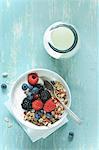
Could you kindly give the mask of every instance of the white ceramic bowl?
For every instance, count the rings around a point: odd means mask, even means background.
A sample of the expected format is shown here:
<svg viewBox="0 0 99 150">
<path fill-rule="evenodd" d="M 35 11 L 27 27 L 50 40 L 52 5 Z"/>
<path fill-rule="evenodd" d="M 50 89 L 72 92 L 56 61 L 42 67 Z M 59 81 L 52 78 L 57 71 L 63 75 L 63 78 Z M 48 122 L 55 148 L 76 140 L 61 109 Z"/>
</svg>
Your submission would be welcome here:
<svg viewBox="0 0 99 150">
<path fill-rule="evenodd" d="M 59 120 L 53 124 L 49 127 L 45 126 L 38 126 L 34 124 L 24 120 L 23 117 L 24 119 L 24 113 L 23 113 L 24 111 L 21 106 L 22 101 L 26 96 L 21 88 L 23 82 L 27 83 L 27 75 L 32 72 L 37 72 L 39 76 L 45 76 L 51 79 L 52 80 L 57 80 L 61 82 L 64 86 L 67 92 L 68 100 L 68 107 L 70 107 L 71 103 L 71 94 L 69 88 L 67 84 L 61 76 L 54 72 L 46 69 L 34 69 L 32 70 L 31 70 L 21 75 L 17 80 L 13 86 L 11 92 L 11 98 L 10 96 L 12 105 L 12 111 L 16 119 L 20 122 L 25 126 L 31 129 L 40 130 L 44 130 L 45 132 L 45 130 L 54 128 L 62 123 L 63 119 L 67 116 L 67 113 L 65 112 L 60 120 Z"/>
</svg>

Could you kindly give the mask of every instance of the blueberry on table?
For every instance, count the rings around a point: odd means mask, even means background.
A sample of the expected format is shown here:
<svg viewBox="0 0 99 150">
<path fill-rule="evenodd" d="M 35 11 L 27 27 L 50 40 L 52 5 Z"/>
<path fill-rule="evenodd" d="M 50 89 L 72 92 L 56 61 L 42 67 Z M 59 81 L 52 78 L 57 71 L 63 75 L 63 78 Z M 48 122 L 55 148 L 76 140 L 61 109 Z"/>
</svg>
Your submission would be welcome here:
<svg viewBox="0 0 99 150">
<path fill-rule="evenodd" d="M 25 83 L 23 83 L 22 88 L 23 90 L 27 90 L 28 89 L 28 85 Z"/>
<path fill-rule="evenodd" d="M 74 136 L 74 132 L 72 131 L 70 131 L 68 137 L 69 141 L 72 141 Z"/>
<path fill-rule="evenodd" d="M 2 83 L 1 86 L 2 89 L 6 89 L 7 87 L 8 86 L 4 83 Z"/>
</svg>

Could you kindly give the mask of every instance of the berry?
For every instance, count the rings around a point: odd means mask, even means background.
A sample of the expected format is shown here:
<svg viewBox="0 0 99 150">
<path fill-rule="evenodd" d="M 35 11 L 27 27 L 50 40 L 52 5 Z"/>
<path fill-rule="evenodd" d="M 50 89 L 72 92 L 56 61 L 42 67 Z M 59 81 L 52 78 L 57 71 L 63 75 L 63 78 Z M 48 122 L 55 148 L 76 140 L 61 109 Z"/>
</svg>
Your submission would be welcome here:
<svg viewBox="0 0 99 150">
<path fill-rule="evenodd" d="M 32 73 L 28 75 L 28 82 L 30 85 L 34 85 L 37 84 L 37 83 L 39 79 L 38 74 L 36 73 Z"/>
<path fill-rule="evenodd" d="M 8 86 L 4 83 L 2 83 L 1 86 L 2 89 L 6 89 L 7 87 Z"/>
<path fill-rule="evenodd" d="M 29 92 L 27 95 L 27 99 L 32 100 L 33 100 L 34 97 L 33 97 L 32 93 Z"/>
<path fill-rule="evenodd" d="M 33 100 L 34 98 L 35 100 L 39 98 L 39 95 L 37 94 L 33 96 Z"/>
<path fill-rule="evenodd" d="M 44 111 L 49 112 L 53 111 L 56 107 L 56 104 L 51 100 L 53 99 L 49 99 L 45 104 L 44 107 Z"/>
<path fill-rule="evenodd" d="M 25 83 L 23 83 L 22 88 L 23 90 L 27 90 L 28 89 L 28 85 Z"/>
<path fill-rule="evenodd" d="M 25 97 L 21 105 L 23 109 L 27 110 L 31 110 L 32 109 L 32 105 L 31 101 L 26 98 Z"/>
<path fill-rule="evenodd" d="M 28 87 L 30 91 L 33 89 L 33 86 L 29 84 Z"/>
<path fill-rule="evenodd" d="M 70 131 L 68 137 L 69 141 L 72 141 L 74 136 L 74 132 Z"/>
<path fill-rule="evenodd" d="M 39 111 L 42 113 L 44 113 L 44 110 L 42 109 Z"/>
<path fill-rule="evenodd" d="M 44 90 L 44 86 L 40 84 L 36 84 L 35 87 L 37 87 L 39 90 L 39 94 Z"/>
<path fill-rule="evenodd" d="M 37 113 L 41 116 L 43 113 L 39 110 Z"/>
<path fill-rule="evenodd" d="M 35 110 L 39 110 L 43 108 L 43 104 L 41 100 L 34 100 L 36 101 L 32 102 L 32 108 Z"/>
<path fill-rule="evenodd" d="M 52 115 L 49 111 L 47 114 L 46 112 L 46 117 L 50 119 L 51 117 L 52 119 Z"/>
<path fill-rule="evenodd" d="M 30 91 L 34 94 L 38 94 L 39 90 L 37 87 L 35 87 Z"/>
<path fill-rule="evenodd" d="M 52 97 L 51 96 L 51 95 L 49 91 L 47 90 L 45 90 L 41 92 L 40 97 L 43 102 L 45 102 Z"/>
<path fill-rule="evenodd" d="M 40 115 L 37 113 L 36 115 L 35 113 L 35 118 L 38 119 L 40 119 Z"/>
</svg>

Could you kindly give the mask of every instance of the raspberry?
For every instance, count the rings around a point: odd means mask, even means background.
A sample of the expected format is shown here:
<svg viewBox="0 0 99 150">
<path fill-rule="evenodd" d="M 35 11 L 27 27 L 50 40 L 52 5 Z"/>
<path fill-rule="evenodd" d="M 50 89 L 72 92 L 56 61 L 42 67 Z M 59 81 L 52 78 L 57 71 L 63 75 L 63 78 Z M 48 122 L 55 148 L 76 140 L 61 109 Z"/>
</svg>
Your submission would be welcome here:
<svg viewBox="0 0 99 150">
<path fill-rule="evenodd" d="M 36 101 L 32 102 L 32 108 L 35 110 L 39 110 L 43 108 L 43 104 L 41 100 L 34 100 Z"/>
<path fill-rule="evenodd" d="M 56 107 L 56 104 L 52 101 L 54 100 L 50 99 L 45 103 L 44 107 L 44 111 L 49 112 L 53 111 Z"/>
<path fill-rule="evenodd" d="M 37 83 L 39 79 L 38 74 L 36 73 L 30 73 L 28 76 L 28 83 L 31 85 L 33 85 L 37 84 Z"/>
</svg>

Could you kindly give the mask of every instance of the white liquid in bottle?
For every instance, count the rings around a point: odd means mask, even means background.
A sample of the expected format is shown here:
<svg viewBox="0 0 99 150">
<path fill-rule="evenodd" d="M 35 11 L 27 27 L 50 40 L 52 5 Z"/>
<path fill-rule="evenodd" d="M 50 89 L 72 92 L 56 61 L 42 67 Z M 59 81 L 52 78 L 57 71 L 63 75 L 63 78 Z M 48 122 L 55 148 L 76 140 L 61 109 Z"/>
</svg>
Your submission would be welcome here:
<svg viewBox="0 0 99 150">
<path fill-rule="evenodd" d="M 56 48 L 60 50 L 65 50 L 69 48 L 73 45 L 74 41 L 74 35 L 72 31 L 68 28 L 64 27 L 59 27 L 57 28 L 52 30 L 51 35 L 51 39 L 52 45 Z"/>
</svg>

